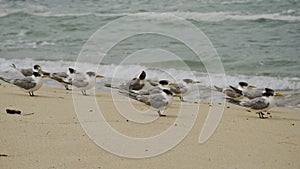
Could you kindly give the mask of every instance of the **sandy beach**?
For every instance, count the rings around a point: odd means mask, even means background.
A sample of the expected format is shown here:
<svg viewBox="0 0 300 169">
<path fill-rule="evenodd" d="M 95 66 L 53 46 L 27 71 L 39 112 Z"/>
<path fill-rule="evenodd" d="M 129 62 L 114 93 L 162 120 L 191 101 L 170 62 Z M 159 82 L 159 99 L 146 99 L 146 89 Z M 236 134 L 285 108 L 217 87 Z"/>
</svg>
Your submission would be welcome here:
<svg viewBox="0 0 300 169">
<path fill-rule="evenodd" d="M 293 169 L 300 168 L 299 156 L 300 152 L 300 111 L 295 109 L 279 108 L 279 107 L 271 109 L 271 118 L 259 119 L 258 115 L 243 108 L 226 103 L 222 119 L 215 133 L 203 144 L 199 144 L 198 138 L 210 106 L 223 106 L 217 103 L 210 105 L 206 103 L 201 103 L 195 125 L 185 139 L 169 151 L 158 156 L 141 159 L 134 159 L 117 156 L 100 148 L 89 138 L 81 127 L 74 109 L 71 91 L 43 86 L 40 90 L 35 92 L 37 96 L 31 97 L 16 87 L 0 81 L 0 136 L 0 168 L 81 168 L 97 168 L 106 169 L 129 168 L 149 169 L 186 168 L 219 168 L 233 169 L 237 168 L 250 169 L 277 169 L 288 168 Z M 149 124 L 139 124 L 131 122 L 120 115 L 114 106 L 112 96 L 113 95 L 116 101 L 121 103 L 128 98 L 116 93 L 104 92 L 96 92 L 96 99 L 101 108 L 110 112 L 104 114 L 107 122 L 114 128 L 125 135 L 137 137 L 146 137 L 159 134 L 172 125 L 177 117 L 177 112 L 180 102 L 178 98 L 174 98 L 174 102 L 166 112 L 167 117 L 162 117 Z M 140 110 L 149 109 L 146 105 L 132 100 L 133 105 Z M 13 109 L 20 110 L 22 114 L 7 114 L 5 109 Z M 192 108 L 188 105 L 197 103 L 183 103 L 187 114 Z"/>
</svg>

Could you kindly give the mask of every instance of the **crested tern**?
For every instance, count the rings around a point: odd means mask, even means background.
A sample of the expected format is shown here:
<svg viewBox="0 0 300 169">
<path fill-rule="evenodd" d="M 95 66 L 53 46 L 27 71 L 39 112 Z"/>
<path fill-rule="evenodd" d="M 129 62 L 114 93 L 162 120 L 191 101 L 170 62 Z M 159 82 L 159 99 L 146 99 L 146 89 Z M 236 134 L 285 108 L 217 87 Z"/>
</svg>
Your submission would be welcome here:
<svg viewBox="0 0 300 169">
<path fill-rule="evenodd" d="M 225 94 L 227 98 L 235 100 L 240 100 L 244 98 L 243 92 L 246 92 L 248 88 L 256 88 L 256 86 L 248 85 L 248 83 L 244 82 L 239 82 L 238 85 L 237 90 L 233 89 L 231 85 L 230 88 L 222 88 L 217 86 L 213 86 L 217 89 L 217 91 L 221 92 Z"/>
<path fill-rule="evenodd" d="M 24 76 L 26 77 L 28 76 L 32 76 L 33 74 L 33 72 L 38 72 L 42 75 L 48 75 L 46 76 L 50 75 L 50 73 L 43 71 L 43 70 L 40 65 L 34 65 L 32 70 L 31 68 L 24 69 L 16 68 L 18 67 L 14 64 L 13 64 L 11 65 L 10 66 L 19 72 Z"/>
<path fill-rule="evenodd" d="M 58 82 L 64 86 L 66 90 L 69 90 L 69 85 L 73 84 L 72 83 L 72 79 L 74 76 L 76 72 L 76 70 L 72 68 L 69 68 L 67 72 L 62 72 L 52 73 L 50 77 L 52 79 Z"/>
<path fill-rule="evenodd" d="M 245 98 L 250 100 L 256 98 L 261 97 L 264 92 L 266 92 L 265 90 L 259 89 L 253 90 L 255 89 L 249 90 L 242 90 L 244 91 L 237 89 L 239 88 L 236 88 L 232 86 L 229 87 L 239 93 L 242 93 L 244 97 Z"/>
<path fill-rule="evenodd" d="M 30 96 L 34 96 L 34 91 L 37 91 L 41 87 L 43 83 L 42 81 L 42 76 L 41 74 L 37 72 L 33 72 L 33 74 L 34 75 L 19 79 L 11 79 L 0 77 L 0 79 L 8 83 L 15 85 L 19 87 L 25 91 L 29 93 Z M 43 77 L 46 77 L 45 74 Z"/>
<path fill-rule="evenodd" d="M 183 79 L 181 83 L 177 84 L 175 83 L 171 83 L 169 84 L 171 92 L 173 92 L 173 93 L 178 95 L 179 96 L 181 101 L 184 101 L 183 96 L 186 96 L 191 93 L 194 88 L 192 87 L 196 84 L 201 83 L 200 81 L 195 81 L 191 79 Z"/>
<path fill-rule="evenodd" d="M 139 76 L 134 78 L 130 81 L 124 84 L 121 84 L 119 87 L 119 89 L 128 90 L 126 91 L 135 90 L 140 90 L 145 86 L 146 72 L 144 71 L 142 71 Z"/>
<path fill-rule="evenodd" d="M 274 90 L 269 88 L 265 88 L 265 90 L 262 95 L 261 97 L 258 97 L 248 101 L 244 101 L 232 102 L 234 103 L 244 107 L 250 108 L 252 110 L 257 111 L 257 114 L 259 114 L 259 118 L 265 118 L 264 115 L 266 115 L 262 112 L 265 112 L 269 110 L 273 107 L 275 106 L 275 101 L 274 96 L 283 96 L 283 94 L 275 92 Z"/>
<path fill-rule="evenodd" d="M 158 115 L 162 117 L 166 116 L 165 114 L 161 114 L 161 111 L 166 109 L 172 102 L 173 98 L 173 94 L 170 90 L 166 89 L 163 89 L 158 92 L 152 93 L 149 95 L 137 95 L 134 99 L 144 103 L 147 105 L 151 106 L 151 108 L 157 111 Z"/>
<path fill-rule="evenodd" d="M 94 87 L 96 82 L 96 78 L 101 78 L 105 77 L 101 75 L 96 75 L 96 73 L 94 72 L 88 71 L 90 72 L 80 73 L 76 73 L 72 79 L 72 80 L 71 84 L 81 91 L 83 95 L 87 95 L 86 92 L 86 90 L 88 90 Z"/>
</svg>

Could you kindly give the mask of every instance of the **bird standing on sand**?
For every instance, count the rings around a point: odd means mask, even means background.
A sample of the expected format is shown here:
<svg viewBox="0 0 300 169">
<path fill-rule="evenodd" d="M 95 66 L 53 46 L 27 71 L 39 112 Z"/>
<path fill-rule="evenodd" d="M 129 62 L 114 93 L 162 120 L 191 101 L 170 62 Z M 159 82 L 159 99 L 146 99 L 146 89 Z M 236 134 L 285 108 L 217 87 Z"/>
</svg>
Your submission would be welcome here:
<svg viewBox="0 0 300 169">
<path fill-rule="evenodd" d="M 262 95 L 261 97 L 258 97 L 248 101 L 241 101 L 233 102 L 236 104 L 245 107 L 249 108 L 252 110 L 257 111 L 257 114 L 259 114 L 259 118 L 265 118 L 264 115 L 266 115 L 262 112 L 265 112 L 269 110 L 270 109 L 275 106 L 275 101 L 274 96 L 283 96 L 283 94 L 275 92 L 273 89 L 265 88 L 265 90 Z"/>
<path fill-rule="evenodd" d="M 183 79 L 181 83 L 177 84 L 176 83 L 172 83 L 168 84 L 170 85 L 170 91 L 179 96 L 181 101 L 184 101 L 183 96 L 186 96 L 191 93 L 195 84 L 202 83 L 199 81 L 195 81 L 191 79 Z"/>
<path fill-rule="evenodd" d="M 72 81 L 72 79 L 74 76 L 76 72 L 76 70 L 72 68 L 69 68 L 67 72 L 62 72 L 52 73 L 50 77 L 52 79 L 58 82 L 64 86 L 66 90 L 69 90 L 69 85 L 71 85 Z"/>
<path fill-rule="evenodd" d="M 86 92 L 86 90 L 88 90 L 95 86 L 96 80 L 96 78 L 101 78 L 105 77 L 101 75 L 96 75 L 96 73 L 94 72 L 88 71 L 90 72 L 81 73 L 77 73 L 75 74 L 73 79 L 72 80 L 72 85 L 81 90 L 81 91 L 83 95 L 87 95 Z"/>
<path fill-rule="evenodd" d="M 239 82 L 237 89 L 239 90 L 234 90 L 231 85 L 230 88 L 221 88 L 217 86 L 213 86 L 217 89 L 217 91 L 221 92 L 225 94 L 227 98 L 235 100 L 240 100 L 244 98 L 243 92 L 246 92 L 248 88 L 256 88 L 255 86 L 249 85 L 247 84 L 249 83 L 243 82 Z"/>
<path fill-rule="evenodd" d="M 33 74 L 33 72 L 38 72 L 42 75 L 50 75 L 49 73 L 42 70 L 41 66 L 37 65 L 34 65 L 33 69 L 30 68 L 24 69 L 17 68 L 15 64 L 14 64 L 10 65 L 10 66 L 19 72 L 24 76 L 26 77 L 28 76 L 32 76 Z"/>
<path fill-rule="evenodd" d="M 11 79 L 0 77 L 0 79 L 8 83 L 13 84 L 19 87 L 29 93 L 30 96 L 34 96 L 34 93 L 32 92 L 39 90 L 43 83 L 42 81 L 42 77 L 41 74 L 37 72 L 33 72 L 33 74 L 34 75 L 30 76 L 20 79 Z M 45 77 L 46 77 L 46 75 L 42 76 Z"/>
<path fill-rule="evenodd" d="M 159 116 L 163 117 L 167 115 L 161 114 L 161 111 L 166 109 L 172 102 L 173 97 L 173 93 L 169 90 L 167 89 L 163 89 L 158 92 L 152 93 L 149 95 L 137 95 L 134 99 L 144 103 L 147 105 L 151 106 L 151 108 L 157 111 L 159 115 Z"/>
</svg>

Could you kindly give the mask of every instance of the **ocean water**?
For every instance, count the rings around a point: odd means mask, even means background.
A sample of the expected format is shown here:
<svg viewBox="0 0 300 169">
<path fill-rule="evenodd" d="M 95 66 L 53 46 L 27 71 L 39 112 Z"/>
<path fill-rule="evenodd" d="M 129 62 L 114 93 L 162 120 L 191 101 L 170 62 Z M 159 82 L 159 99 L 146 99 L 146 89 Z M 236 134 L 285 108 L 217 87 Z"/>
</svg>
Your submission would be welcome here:
<svg viewBox="0 0 300 169">
<path fill-rule="evenodd" d="M 91 70 L 98 72 L 108 77 L 99 81 L 96 87 L 97 90 L 109 90 L 103 87 L 103 83 L 109 83 L 112 79 L 116 79 L 120 82 L 125 81 L 135 76 L 142 70 L 146 70 L 148 78 L 155 79 L 165 78 L 173 80 L 179 80 L 190 76 L 203 82 L 199 86 L 199 93 L 187 97 L 187 99 L 209 101 L 212 95 L 222 97 L 217 93 L 211 91 L 212 85 L 227 86 L 236 84 L 240 81 L 246 81 L 260 88 L 269 87 L 287 95 L 278 99 L 277 105 L 292 108 L 300 108 L 300 2 L 296 0 L 196 0 L 161 1 L 147 0 L 114 0 L 94 1 L 68 0 L 64 1 L 30 0 L 14 1 L 0 0 L 0 76 L 15 77 L 20 76 L 8 66 L 13 63 L 20 67 L 31 67 L 35 64 L 39 64 L 46 70 L 51 72 L 64 71 L 69 67 L 77 67 L 80 71 Z M 155 33 L 156 27 L 161 27 L 170 32 L 177 32 L 187 40 L 193 40 L 193 35 L 188 33 L 181 35 L 179 30 L 190 30 L 183 24 L 176 21 L 172 15 L 179 18 L 201 30 L 207 39 L 201 49 L 205 49 L 206 45 L 214 47 L 218 54 L 226 75 L 226 83 L 217 80 L 212 84 L 210 78 L 218 79 L 221 75 L 217 73 L 212 73 L 207 70 L 207 66 L 184 42 L 174 38 Z M 83 47 L 104 28 L 121 19 L 132 14 L 141 14 L 147 23 L 138 25 L 132 20 L 114 29 L 108 29 L 108 33 L 97 35 L 101 38 L 93 54 L 77 62 L 79 56 L 84 53 Z M 114 37 L 123 36 L 127 29 L 134 27 L 138 30 L 146 29 L 151 31 L 122 39 L 115 44 L 108 53 L 99 53 L 98 49 L 108 45 Z M 46 85 L 60 87 L 55 83 L 47 80 Z"/>
</svg>

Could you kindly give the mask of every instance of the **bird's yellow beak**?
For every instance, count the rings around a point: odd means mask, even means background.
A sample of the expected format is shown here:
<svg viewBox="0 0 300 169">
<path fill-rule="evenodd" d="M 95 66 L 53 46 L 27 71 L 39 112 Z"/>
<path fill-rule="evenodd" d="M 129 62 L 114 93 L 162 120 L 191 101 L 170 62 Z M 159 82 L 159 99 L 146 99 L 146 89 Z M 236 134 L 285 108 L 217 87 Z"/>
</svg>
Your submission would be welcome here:
<svg viewBox="0 0 300 169">
<path fill-rule="evenodd" d="M 42 71 L 42 68 L 40 67 L 38 67 L 38 71 Z"/>
<path fill-rule="evenodd" d="M 275 95 L 276 96 L 284 96 L 284 94 L 276 92 Z"/>
<path fill-rule="evenodd" d="M 173 94 L 173 97 L 181 97 L 181 94 Z"/>
<path fill-rule="evenodd" d="M 247 87 L 249 88 L 256 88 L 256 86 L 251 85 L 249 86 Z"/>
<path fill-rule="evenodd" d="M 202 82 L 200 81 L 193 81 L 194 84 L 198 84 Z"/>
<path fill-rule="evenodd" d="M 104 76 L 102 75 L 96 75 L 96 78 L 104 78 Z"/>
<path fill-rule="evenodd" d="M 42 78 L 50 78 L 50 75 L 42 75 Z"/>
<path fill-rule="evenodd" d="M 177 86 L 179 84 L 175 83 L 169 83 L 169 86 Z"/>
</svg>

